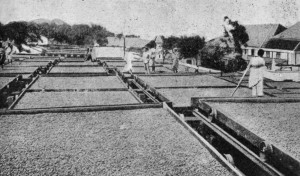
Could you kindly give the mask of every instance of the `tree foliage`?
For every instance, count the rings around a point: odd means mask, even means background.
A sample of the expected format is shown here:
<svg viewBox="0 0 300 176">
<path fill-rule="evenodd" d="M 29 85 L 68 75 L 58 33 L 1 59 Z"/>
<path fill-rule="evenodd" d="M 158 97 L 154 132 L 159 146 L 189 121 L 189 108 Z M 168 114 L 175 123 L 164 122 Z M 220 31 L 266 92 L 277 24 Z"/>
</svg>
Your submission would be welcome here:
<svg viewBox="0 0 300 176">
<path fill-rule="evenodd" d="M 240 71 L 244 70 L 247 66 L 247 62 L 243 59 L 242 59 L 241 55 L 237 54 L 231 54 L 233 53 L 232 48 L 227 47 L 213 46 L 207 46 L 200 52 L 201 58 L 201 65 L 205 67 L 220 70 L 224 72 L 233 72 Z"/>
<path fill-rule="evenodd" d="M 58 25 L 54 23 L 45 23 L 39 24 L 28 22 L 12 22 L 4 25 L 0 22 L 0 40 L 8 40 L 6 39 L 14 40 L 17 45 L 19 45 L 23 43 L 26 44 L 28 40 L 37 41 L 40 37 L 42 35 L 61 43 L 80 45 L 89 45 L 93 44 L 93 41 L 97 41 L 101 45 L 106 45 L 107 41 L 106 37 L 110 36 L 114 36 L 114 33 L 110 32 L 103 27 L 99 25 L 90 25 L 92 26 L 81 24 L 73 25 L 73 26 L 66 24 Z"/>
<path fill-rule="evenodd" d="M 167 38 L 163 38 L 163 48 L 168 50 L 173 48 L 176 47 L 180 48 L 180 53 L 181 53 L 183 57 L 187 58 L 197 56 L 195 55 L 199 54 L 199 50 L 203 48 L 205 44 L 205 38 L 198 36 L 189 36 L 191 37 L 183 36 L 179 37 L 173 36 L 171 36 Z"/>
</svg>

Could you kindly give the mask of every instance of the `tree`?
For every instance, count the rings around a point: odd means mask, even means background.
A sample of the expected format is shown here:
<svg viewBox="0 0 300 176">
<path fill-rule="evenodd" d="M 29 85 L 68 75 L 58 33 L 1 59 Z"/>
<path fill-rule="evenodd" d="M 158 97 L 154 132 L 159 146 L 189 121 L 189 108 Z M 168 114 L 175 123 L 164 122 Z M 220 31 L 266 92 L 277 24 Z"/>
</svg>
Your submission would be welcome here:
<svg viewBox="0 0 300 176">
<path fill-rule="evenodd" d="M 198 36 L 193 36 L 189 37 L 183 36 L 183 38 L 182 36 L 178 42 L 178 47 L 180 48 L 180 52 L 184 58 L 194 57 L 195 56 L 199 54 L 199 50 L 203 48 L 205 44 L 205 38 Z"/>
<path fill-rule="evenodd" d="M 205 38 L 198 36 L 189 36 L 191 37 L 183 36 L 179 37 L 173 36 L 171 36 L 167 38 L 163 38 L 163 48 L 169 50 L 175 47 L 175 46 L 179 48 L 180 48 L 180 53 L 181 53 L 183 57 L 187 58 L 197 56 L 195 55 L 199 54 L 199 50 L 203 48 L 205 44 Z"/>
</svg>

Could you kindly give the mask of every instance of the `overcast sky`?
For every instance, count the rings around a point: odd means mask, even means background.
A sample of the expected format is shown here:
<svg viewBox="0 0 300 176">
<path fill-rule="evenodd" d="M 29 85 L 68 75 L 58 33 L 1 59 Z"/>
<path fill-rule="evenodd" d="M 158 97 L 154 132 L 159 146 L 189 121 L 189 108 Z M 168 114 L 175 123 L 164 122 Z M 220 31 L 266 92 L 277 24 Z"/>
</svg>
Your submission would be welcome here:
<svg viewBox="0 0 300 176">
<path fill-rule="evenodd" d="M 234 20 L 238 20 L 242 24 L 280 23 L 286 26 L 293 24 L 300 20 L 300 0 L 96 0 L 0 0 L 0 21 L 5 24 L 11 21 L 15 21 L 24 20 L 28 21 L 40 18 L 52 19 L 57 18 L 61 19 L 70 24 L 76 24 L 80 23 L 91 24 L 89 23 L 101 24 L 109 30 L 116 33 L 124 32 L 126 34 L 135 34 L 150 39 L 157 35 L 192 35 L 196 34 L 208 38 L 219 36 L 222 32 L 222 21 L 224 16 L 228 16 Z"/>
</svg>

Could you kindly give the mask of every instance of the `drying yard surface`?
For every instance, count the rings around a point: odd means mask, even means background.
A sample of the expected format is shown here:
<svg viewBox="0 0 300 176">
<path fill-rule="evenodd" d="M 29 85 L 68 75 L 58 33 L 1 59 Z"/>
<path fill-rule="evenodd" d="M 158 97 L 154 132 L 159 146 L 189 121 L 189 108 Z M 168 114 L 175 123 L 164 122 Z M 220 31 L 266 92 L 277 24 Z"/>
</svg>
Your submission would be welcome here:
<svg viewBox="0 0 300 176">
<path fill-rule="evenodd" d="M 34 67 L 45 66 L 49 63 L 47 62 L 30 62 L 16 61 L 18 62 L 13 62 L 11 66 L 10 64 L 5 66 L 9 68 L 10 67 Z"/>
<path fill-rule="evenodd" d="M 87 66 L 94 65 L 98 65 L 98 63 L 96 62 L 92 62 L 89 61 L 85 62 L 61 62 L 57 65 L 62 66 Z"/>
<path fill-rule="evenodd" d="M 134 72 L 132 73 L 144 73 L 146 72 L 144 67 L 133 67 L 132 71 Z M 156 67 L 155 70 L 155 72 L 159 72 L 163 73 L 172 72 L 172 71 L 164 67 Z M 121 72 L 124 68 L 125 67 L 117 67 L 117 70 L 118 68 Z M 150 68 L 150 72 L 153 73 L 151 66 Z"/>
<path fill-rule="evenodd" d="M 152 109 L 119 110 L 109 111 L 64 113 L 47 113 L 32 115 L 2 115 L 0 119 L 0 175 L 206 175 L 231 175 L 208 151 L 208 150 L 165 110 L 160 108 Z M 145 99 L 145 90 L 139 86 L 128 89 L 114 73 L 108 72 L 97 62 L 86 61 L 82 58 L 76 57 L 61 57 L 61 61 L 53 67 L 48 75 L 41 75 L 17 103 L 13 109 L 22 109 L 41 108 L 106 105 L 119 105 L 123 108 L 127 105 L 135 104 L 136 107 L 146 108 L 145 104 L 138 101 L 131 92 L 133 92 L 144 101 L 154 103 L 149 99 Z M 299 122 L 300 103 L 209 103 L 243 126 L 287 152 L 296 158 L 300 160 L 300 136 Z M 230 97 L 241 74 L 229 74 L 219 79 L 217 74 L 212 75 L 204 74 L 185 74 L 196 70 L 179 65 L 179 76 L 170 70 L 171 64 L 159 64 L 155 70 L 155 75 L 143 75 L 145 71 L 143 62 L 133 62 L 133 73 L 172 102 L 175 107 L 190 106 L 191 97 Z M 96 51 L 98 61 L 105 61 L 111 67 L 115 67 L 121 71 L 127 63 L 122 59 L 123 53 L 122 48 L 100 47 Z M 51 60 L 58 59 L 58 57 L 36 58 L 14 62 L 12 66 L 6 66 L 0 73 L 15 73 L 27 71 L 31 73 L 41 65 L 45 65 Z M 273 82 L 265 81 L 278 89 L 266 89 L 264 90 L 278 97 L 300 97 L 300 83 L 283 83 Z M 241 86 L 233 97 L 251 97 L 251 90 Z M 15 78 L 3 74 L 0 78 L 0 87 Z M 248 79 L 247 75 L 242 84 L 247 86 Z M 126 74 L 124 80 L 134 78 Z"/>
<path fill-rule="evenodd" d="M 17 67 L 3 67 L 5 68 L 1 70 L 0 73 L 0 74 L 3 73 L 24 73 L 29 74 L 33 72 L 38 68 L 36 67 L 19 67 L 15 66 Z"/>
<path fill-rule="evenodd" d="M 94 73 L 105 72 L 105 69 L 104 71 L 103 67 L 98 66 L 100 67 L 55 67 L 49 72 L 52 73 L 83 73 L 81 72 L 88 73 Z"/>
<path fill-rule="evenodd" d="M 94 89 L 113 88 L 123 88 L 125 87 L 116 76 L 95 76 L 93 77 L 41 77 L 34 83 L 30 89 Z"/>
<path fill-rule="evenodd" d="M 190 106 L 191 104 L 191 97 L 231 97 L 232 92 L 234 88 L 188 88 L 190 89 L 185 88 L 181 88 L 179 89 L 158 89 L 159 92 L 164 96 L 174 103 L 174 106 Z M 239 88 L 236 92 L 234 96 L 235 97 L 249 97 L 251 94 L 251 90 L 246 88 Z"/>
<path fill-rule="evenodd" d="M 80 106 L 103 105 L 126 104 L 140 103 L 132 96 L 131 92 L 123 91 L 99 91 L 97 92 L 27 92 L 24 96 L 16 106 L 15 109 L 39 108 L 59 107 L 74 106 Z"/>
<path fill-rule="evenodd" d="M 300 103 L 239 103 L 215 103 L 209 102 L 209 104 L 215 107 L 226 114 L 231 118 L 259 136 L 263 138 L 282 149 L 288 152 L 297 159 L 300 160 L 300 122 L 299 118 L 300 108 Z"/>
<path fill-rule="evenodd" d="M 206 148 L 205 148 L 192 136 L 170 115 L 163 109 L 136 110 L 99 112 L 25 115 L 2 116 L 0 120 L 0 151 L 1 155 L 0 162 L 0 175 L 73 175 L 185 175 L 222 176 L 231 175 L 224 167 L 211 156 Z"/>
<path fill-rule="evenodd" d="M 205 75 L 187 76 L 179 76 L 173 75 L 175 76 L 161 76 L 157 77 L 141 76 L 139 77 L 147 83 L 154 87 L 172 87 L 191 86 L 234 86 L 235 84 L 230 83 L 226 81 L 216 78 L 215 78 L 212 76 Z"/>
</svg>

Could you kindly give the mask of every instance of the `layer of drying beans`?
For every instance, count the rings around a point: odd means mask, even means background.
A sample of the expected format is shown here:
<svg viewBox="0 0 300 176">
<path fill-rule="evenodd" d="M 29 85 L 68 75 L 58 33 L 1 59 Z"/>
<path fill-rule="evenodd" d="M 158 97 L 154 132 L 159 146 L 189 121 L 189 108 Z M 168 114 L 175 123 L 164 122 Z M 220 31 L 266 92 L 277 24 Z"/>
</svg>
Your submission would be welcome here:
<svg viewBox="0 0 300 176">
<path fill-rule="evenodd" d="M 19 67 L 15 66 L 17 67 L 9 66 L 11 67 L 5 66 L 4 67 L 4 68 L 0 70 L 0 73 L 29 73 L 29 74 L 36 70 L 38 68 L 36 67 Z"/>
<path fill-rule="evenodd" d="M 300 83 L 298 82 L 277 82 L 273 81 L 275 82 L 268 81 L 267 84 L 272 85 L 270 86 L 277 87 L 278 89 L 287 88 L 300 88 Z"/>
<path fill-rule="evenodd" d="M 150 72 L 153 73 L 169 73 L 172 71 L 164 67 L 156 67 L 154 72 L 153 70 L 152 72 L 152 68 L 150 66 Z M 133 73 L 144 73 L 146 72 L 144 67 L 133 67 Z M 121 72 L 124 68 L 125 67 L 117 67 L 117 70 L 118 68 Z"/>
<path fill-rule="evenodd" d="M 224 176 L 231 175 L 196 139 L 171 116 L 163 109 L 144 109 L 138 110 L 98 112 L 24 115 L 1 116 L 0 121 L 0 175 L 183 175 Z"/>
<path fill-rule="evenodd" d="M 300 93 L 298 92 L 299 93 L 296 92 L 294 93 L 287 93 L 273 94 L 277 97 L 288 98 L 300 98 Z"/>
<path fill-rule="evenodd" d="M 57 58 L 35 58 L 33 59 L 26 59 L 22 62 L 43 62 L 41 63 L 46 62 L 54 61 L 55 59 L 59 59 Z"/>
<path fill-rule="evenodd" d="M 230 83 L 226 81 L 210 76 L 204 75 L 198 75 L 194 76 L 160 76 L 158 77 L 140 76 L 140 78 L 154 87 L 172 87 L 191 86 L 234 86 L 235 84 Z"/>
<path fill-rule="evenodd" d="M 210 103 L 209 104 L 215 107 L 222 112 L 226 114 L 231 118 L 245 127 L 259 136 L 265 139 L 275 145 L 286 151 L 299 160 L 300 160 L 300 122 L 299 118 L 300 108 L 299 110 L 300 104 L 298 103 L 237 103 Z"/>
<path fill-rule="evenodd" d="M 85 66 L 88 65 L 86 66 L 93 65 L 98 65 L 98 63 L 96 62 L 92 62 L 88 61 L 86 62 L 61 62 L 57 65 L 62 66 L 66 66 L 64 65 L 70 66 L 74 65 L 75 66 L 80 66 L 81 65 Z"/>
<path fill-rule="evenodd" d="M 234 88 L 200 88 L 196 89 L 196 88 L 182 88 L 178 89 L 159 89 L 158 91 L 164 96 L 174 103 L 174 106 L 190 106 L 191 102 L 191 97 L 231 97 L 231 95 L 234 90 Z M 234 97 L 250 97 L 251 95 L 251 90 L 246 88 L 239 88 L 234 95 Z"/>
<path fill-rule="evenodd" d="M 105 71 L 102 66 L 101 68 L 100 66 L 98 67 L 53 67 L 53 69 L 49 72 L 52 73 L 83 73 L 81 72 L 88 73 L 94 73 L 105 72 Z"/>
<path fill-rule="evenodd" d="M 139 103 L 129 92 L 125 91 L 99 91 L 97 92 L 31 92 L 26 93 L 22 99 L 18 103 L 15 108 L 16 109 L 39 108 L 55 107 L 76 106 L 104 105 L 124 104 L 128 104 Z"/>
<path fill-rule="evenodd" d="M 92 89 L 111 88 L 124 88 L 124 86 L 117 77 L 113 76 L 97 76 L 93 77 L 41 77 L 34 83 L 30 89 Z"/>
<path fill-rule="evenodd" d="M 47 62 L 26 62 L 20 61 L 22 62 L 13 62 L 12 65 L 13 67 L 34 67 L 45 66 L 49 63 Z M 7 65 L 7 67 L 10 67 L 11 65 Z"/>
</svg>

